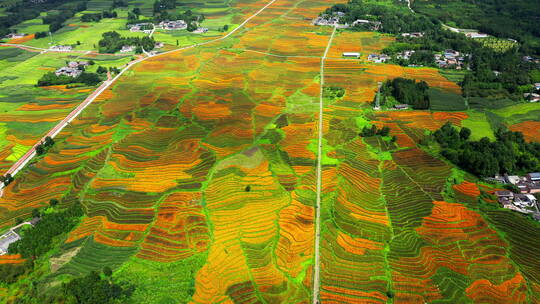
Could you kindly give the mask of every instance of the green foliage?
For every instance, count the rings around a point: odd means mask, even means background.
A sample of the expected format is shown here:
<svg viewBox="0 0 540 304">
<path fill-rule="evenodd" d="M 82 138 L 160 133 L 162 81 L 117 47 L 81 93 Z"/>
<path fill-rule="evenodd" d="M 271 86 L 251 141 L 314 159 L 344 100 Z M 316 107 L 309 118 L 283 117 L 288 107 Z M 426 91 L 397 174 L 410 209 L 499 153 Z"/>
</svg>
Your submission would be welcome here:
<svg viewBox="0 0 540 304">
<path fill-rule="evenodd" d="M 18 264 L 0 264 L 0 282 L 3 283 L 10 284 L 16 282 L 17 278 L 31 268 L 32 266 L 31 262 L 24 262 L 26 263 Z"/>
<path fill-rule="evenodd" d="M 369 137 L 378 135 L 379 136 L 388 136 L 390 131 L 390 127 L 385 126 L 380 129 L 378 129 L 376 125 L 372 125 L 371 127 L 365 126 L 362 129 L 361 133 L 359 133 L 360 138 L 361 137 Z"/>
<path fill-rule="evenodd" d="M 23 232 L 20 240 L 10 245 L 9 250 L 10 253 L 18 253 L 27 258 L 35 258 L 49 251 L 52 247 L 54 238 L 59 235 L 71 231 L 79 221 L 79 219 L 84 213 L 81 204 L 77 203 L 63 211 L 44 214 L 39 222 L 34 227 Z"/>
<path fill-rule="evenodd" d="M 78 77 L 73 77 L 65 75 L 61 75 L 57 76 L 54 72 L 48 72 L 41 77 L 38 81 L 37 86 L 42 86 L 61 85 L 75 83 L 83 83 L 87 85 L 92 86 L 98 84 L 101 80 L 98 74 L 94 73 L 82 72 Z"/>
<path fill-rule="evenodd" d="M 536 172 L 540 170 L 540 143 L 532 142 L 525 142 L 522 133 L 507 131 L 500 129 L 496 132 L 496 142 L 491 142 L 486 136 L 478 141 L 468 140 L 471 134 L 470 130 L 464 128 L 459 132 L 449 123 L 447 123 L 433 133 L 434 138 L 442 147 L 441 155 L 464 170 L 481 177 L 493 176 L 498 173 L 519 174 L 524 174 L 528 172 Z"/>
<path fill-rule="evenodd" d="M 155 39 L 148 37 L 123 37 L 115 31 L 111 31 L 102 34 L 102 39 L 98 42 L 100 53 L 114 53 L 120 50 L 124 46 L 128 46 L 130 45 L 142 48 L 147 51 L 149 51 L 153 49 L 155 45 Z"/>
<path fill-rule="evenodd" d="M 386 33 L 398 34 L 404 32 L 422 32 L 434 27 L 439 22 L 434 19 L 431 19 L 421 15 L 414 14 L 407 10 L 400 9 L 394 6 L 386 6 L 369 3 L 365 3 L 361 0 L 352 0 L 345 4 L 337 4 L 329 8 L 324 13 L 331 14 L 335 12 L 342 12 L 346 14 L 341 18 L 340 22 L 350 24 L 359 19 L 370 20 L 380 22 L 381 25 L 378 31 Z M 365 30 L 365 25 L 356 25 L 357 30 Z"/>
<path fill-rule="evenodd" d="M 429 87 L 426 82 L 422 81 L 418 82 L 412 79 L 407 79 L 398 77 L 392 80 L 389 80 L 384 83 L 381 89 L 383 96 L 391 95 L 399 102 L 405 104 L 409 104 L 415 109 L 428 109 L 430 106 L 430 99 L 428 93 Z"/>
<path fill-rule="evenodd" d="M 537 22 L 540 17 L 540 2 L 536 1 L 517 0 L 507 1 L 479 1 L 457 0 L 438 0 L 436 1 L 413 1 L 413 9 L 418 13 L 439 19 L 444 23 L 452 23 L 461 28 L 473 28 L 497 37 L 516 39 L 523 44 L 525 48 L 540 55 L 540 33 Z"/>
<path fill-rule="evenodd" d="M 131 286 L 124 287 L 109 280 L 101 278 L 97 272 L 92 271 L 86 276 L 74 279 L 62 286 L 63 293 L 66 299 L 66 303 L 97 304 L 120 303 L 126 303 L 133 292 L 134 288 Z"/>
<path fill-rule="evenodd" d="M 345 93 L 345 89 L 340 87 L 332 86 L 328 87 L 324 87 L 323 90 L 323 97 L 327 98 L 332 100 L 341 98 L 343 97 Z"/>
</svg>

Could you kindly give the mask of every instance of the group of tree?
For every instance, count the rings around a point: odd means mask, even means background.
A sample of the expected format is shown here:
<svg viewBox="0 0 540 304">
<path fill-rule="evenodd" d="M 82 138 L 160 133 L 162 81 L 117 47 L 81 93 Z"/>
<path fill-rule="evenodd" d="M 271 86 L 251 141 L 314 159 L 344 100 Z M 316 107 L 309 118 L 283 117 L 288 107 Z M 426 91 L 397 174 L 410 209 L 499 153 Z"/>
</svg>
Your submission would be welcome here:
<svg viewBox="0 0 540 304">
<path fill-rule="evenodd" d="M 0 182 L 3 182 L 6 186 L 10 184 L 12 181 L 13 183 L 14 177 L 9 173 L 8 173 L 5 175 L 0 176 Z"/>
<path fill-rule="evenodd" d="M 21 232 L 21 239 L 9 246 L 9 253 L 13 254 L 17 253 L 28 259 L 35 259 L 52 249 L 55 237 L 72 230 L 79 222 L 81 217 L 84 213 L 81 204 L 77 202 L 71 206 L 64 210 L 58 210 L 41 214 L 40 210 L 33 211 L 33 216 L 41 216 L 41 220 L 32 227 Z"/>
<path fill-rule="evenodd" d="M 85 1 L 83 2 L 77 2 L 67 3 L 71 5 L 66 5 L 62 6 L 54 12 L 48 12 L 47 15 L 42 18 L 43 24 L 49 24 L 49 32 L 55 32 L 61 28 L 62 28 L 65 21 L 73 17 L 77 12 L 86 10 L 87 6 Z"/>
<path fill-rule="evenodd" d="M 361 0 L 351 0 L 346 4 L 337 4 L 325 10 L 324 14 L 332 14 L 336 12 L 341 12 L 345 14 L 339 22 L 351 24 L 358 19 L 375 21 L 380 23 L 379 31 L 386 33 L 397 34 L 405 32 L 421 32 L 432 28 L 440 23 L 434 18 L 429 18 L 387 5 L 382 5 L 365 2 Z M 366 24 L 357 24 L 355 29 L 362 30 L 366 30 Z"/>
<path fill-rule="evenodd" d="M 341 87 L 333 86 L 323 87 L 323 97 L 330 99 L 336 99 L 341 98 L 343 97 L 345 93 L 345 89 Z"/>
<path fill-rule="evenodd" d="M 413 107 L 413 109 L 429 109 L 430 105 L 430 101 L 428 93 L 429 85 L 424 81 L 417 82 L 413 79 L 408 79 L 397 77 L 384 83 L 381 88 L 382 98 L 383 99 L 382 104 L 384 104 L 387 97 L 391 96 L 396 99 L 400 103 L 407 104 Z"/>
<path fill-rule="evenodd" d="M 76 83 L 82 83 L 89 86 L 94 86 L 101 82 L 101 79 L 97 73 L 82 72 L 78 77 L 73 77 L 65 75 L 56 75 L 55 72 L 48 72 L 41 77 L 37 82 L 37 86 L 41 86 L 62 85 Z"/>
<path fill-rule="evenodd" d="M 472 28 L 497 37 L 506 38 L 512 38 L 518 40 L 525 50 L 532 54 L 540 55 L 540 29 L 537 24 L 540 19 L 540 2 L 523 0 L 501 1 L 439 0 L 433 3 L 428 3 L 425 1 L 416 1 L 412 2 L 413 8 L 417 13 L 439 19 L 446 24 L 452 23 L 461 28 Z"/>
<path fill-rule="evenodd" d="M 86 13 L 81 16 L 81 21 L 86 22 L 98 22 L 103 18 L 116 18 L 118 14 L 114 11 L 110 10 L 106 10 L 99 13 Z"/>
<path fill-rule="evenodd" d="M 522 133 L 500 129 L 495 132 L 496 141 L 490 141 L 486 136 L 477 141 L 470 140 L 471 131 L 465 127 L 458 131 L 451 123 L 447 123 L 433 133 L 433 138 L 442 146 L 441 155 L 464 170 L 481 177 L 487 177 L 505 173 L 510 174 L 524 174 L 530 172 L 536 172 L 540 171 L 540 143 L 536 142 L 529 142 L 525 141 Z"/>
<path fill-rule="evenodd" d="M 187 30 L 192 31 L 196 30 L 199 24 L 205 20 L 205 16 L 202 14 L 198 15 L 194 14 L 191 10 L 187 10 L 182 12 L 171 12 L 168 10 L 162 10 L 158 11 L 154 11 L 154 22 L 160 22 L 166 20 L 181 20 L 185 21 L 188 26 Z M 228 31 L 228 25 L 227 28 Z"/>
<path fill-rule="evenodd" d="M 46 1 L 11 1 L 5 4 L 5 8 L 3 16 L 0 16 L 0 38 L 11 32 L 10 27 L 19 23 L 39 17 L 42 12 L 47 12 L 54 9 L 57 13 L 44 17 L 44 24 L 50 24 L 50 30 L 53 32 L 60 28 L 62 23 L 71 17 L 77 12 L 85 10 L 87 0 L 74 1 L 72 0 L 50 0 Z M 47 23 L 45 22 L 45 18 L 47 18 Z"/>
<path fill-rule="evenodd" d="M 155 48 L 155 41 L 153 38 L 145 36 L 146 37 L 123 37 L 118 33 L 114 31 L 110 31 L 102 34 L 102 39 L 98 43 L 100 53 L 114 53 L 122 49 L 123 46 L 136 46 L 136 53 L 142 53 L 142 50 L 149 51 Z"/>
<path fill-rule="evenodd" d="M 372 125 L 371 127 L 365 126 L 364 126 L 359 134 L 360 137 L 364 137 L 379 136 L 388 136 L 390 131 L 390 127 L 384 126 L 380 129 L 378 129 L 376 125 Z"/>
<path fill-rule="evenodd" d="M 44 141 L 37 145 L 35 149 L 37 155 L 42 155 L 48 151 L 48 149 L 52 147 L 55 143 L 53 139 L 49 136 L 47 136 Z"/>
<path fill-rule="evenodd" d="M 127 303 L 134 290 L 134 286 L 125 282 L 121 284 L 114 282 L 112 275 L 112 270 L 108 267 L 105 266 L 101 274 L 95 271 L 92 271 L 85 276 L 72 279 L 71 281 L 62 285 L 62 297 L 65 303 L 103 304 L 123 303 Z"/>
</svg>

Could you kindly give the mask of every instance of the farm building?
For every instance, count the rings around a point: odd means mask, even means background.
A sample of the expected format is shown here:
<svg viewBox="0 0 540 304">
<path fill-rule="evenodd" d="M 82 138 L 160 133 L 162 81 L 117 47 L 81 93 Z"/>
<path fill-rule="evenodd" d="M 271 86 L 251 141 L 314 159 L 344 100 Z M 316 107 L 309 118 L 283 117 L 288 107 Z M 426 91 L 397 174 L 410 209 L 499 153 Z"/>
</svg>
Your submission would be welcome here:
<svg viewBox="0 0 540 304">
<path fill-rule="evenodd" d="M 11 230 L 8 231 L 8 232 L 0 236 L 0 255 L 5 255 L 8 251 L 9 246 L 13 243 L 19 240 L 20 240 L 20 236 L 15 232 Z"/>
<path fill-rule="evenodd" d="M 394 105 L 394 108 L 398 110 L 405 110 L 409 108 L 409 105 L 407 104 L 398 104 Z"/>
<path fill-rule="evenodd" d="M 356 52 L 344 52 L 343 55 L 343 57 L 352 58 L 358 58 L 360 57 L 360 53 Z"/>
</svg>

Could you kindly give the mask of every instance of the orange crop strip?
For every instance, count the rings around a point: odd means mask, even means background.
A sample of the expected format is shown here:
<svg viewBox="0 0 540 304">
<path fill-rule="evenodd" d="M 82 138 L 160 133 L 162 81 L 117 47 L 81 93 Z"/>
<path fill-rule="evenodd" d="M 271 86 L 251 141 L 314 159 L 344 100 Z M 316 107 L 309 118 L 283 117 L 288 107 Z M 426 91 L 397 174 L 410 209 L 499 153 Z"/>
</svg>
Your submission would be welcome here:
<svg viewBox="0 0 540 304">
<path fill-rule="evenodd" d="M 525 139 L 529 141 L 534 141 L 539 142 L 540 140 L 540 122 L 538 121 L 525 121 L 520 123 L 512 125 L 508 128 L 513 131 L 517 131 L 523 133 Z"/>
<path fill-rule="evenodd" d="M 0 255 L 0 264 L 20 264 L 24 262 L 26 260 L 22 258 L 20 254 L 7 254 L 5 255 Z"/>
</svg>

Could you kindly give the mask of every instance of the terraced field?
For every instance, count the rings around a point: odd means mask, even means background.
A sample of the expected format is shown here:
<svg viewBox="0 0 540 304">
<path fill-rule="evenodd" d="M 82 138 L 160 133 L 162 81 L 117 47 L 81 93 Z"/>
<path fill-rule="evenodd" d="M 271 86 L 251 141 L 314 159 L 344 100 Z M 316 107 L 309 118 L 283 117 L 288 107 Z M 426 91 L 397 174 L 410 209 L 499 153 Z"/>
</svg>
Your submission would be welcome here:
<svg viewBox="0 0 540 304">
<path fill-rule="evenodd" d="M 86 215 L 75 229 L 63 237 L 61 246 L 46 263 L 47 275 L 34 282 L 39 287 L 110 266 L 116 280 L 134 282 L 133 303 L 312 303 L 314 267 L 320 267 L 320 303 L 533 303 L 540 295 L 540 272 L 534 249 L 540 233 L 539 225 L 477 197 L 488 190 L 469 180 L 455 180 L 455 168 L 416 146 L 427 131 L 433 131 L 448 121 L 458 125 L 470 117 L 464 112 L 395 111 L 373 112 L 371 106 L 379 82 L 396 76 L 418 79 L 447 92 L 459 92 L 459 87 L 434 69 L 405 68 L 340 58 L 343 51 L 379 52 L 393 39 L 380 34 L 338 32 L 324 65 L 326 85 L 346 89 L 343 98 L 324 98 L 324 116 L 318 117 L 321 57 L 329 41 L 331 29 L 311 26 L 310 21 L 329 5 L 327 1 L 277 0 L 228 39 L 144 60 L 126 73 L 56 137 L 57 144 L 47 154 L 23 170 L 0 198 L 0 226 L 5 228 L 55 197 L 63 207 L 81 201 Z M 318 119 L 323 121 L 321 218 L 315 218 Z M 232 3 L 232 18 L 237 25 L 263 7 L 268 2 L 245 0 Z M 392 138 L 364 138 L 357 136 L 363 125 L 390 126 Z M 314 263 L 315 221 L 320 221 L 320 265 Z M 19 256 L 3 256 L 0 263 L 21 263 Z M 0 296 L 13 296 L 12 291 L 0 288 Z M 99 8 L 100 0 L 91 3 Z"/>
</svg>

